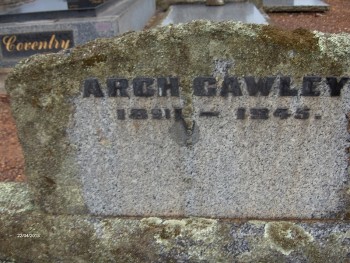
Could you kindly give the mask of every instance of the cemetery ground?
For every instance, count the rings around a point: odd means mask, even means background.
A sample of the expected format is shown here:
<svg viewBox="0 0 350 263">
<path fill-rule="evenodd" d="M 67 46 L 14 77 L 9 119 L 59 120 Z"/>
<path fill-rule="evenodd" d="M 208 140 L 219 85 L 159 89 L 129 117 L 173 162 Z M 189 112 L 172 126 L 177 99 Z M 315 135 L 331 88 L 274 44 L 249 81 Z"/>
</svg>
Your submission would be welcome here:
<svg viewBox="0 0 350 263">
<path fill-rule="evenodd" d="M 325 0 L 330 6 L 330 11 L 323 13 L 277 13 L 269 14 L 271 25 L 289 30 L 293 30 L 299 28 L 305 28 L 310 30 L 314 30 L 331 33 L 338 33 L 345 32 L 350 33 L 350 0 Z M 18 140 L 16 128 L 10 109 L 10 100 L 8 96 L 0 93 L 0 181 L 15 181 L 20 182 L 26 180 L 24 173 L 24 162 L 23 155 L 20 144 Z M 147 28 L 152 26 L 164 15 L 164 11 L 160 7 L 155 15 L 151 20 Z"/>
</svg>

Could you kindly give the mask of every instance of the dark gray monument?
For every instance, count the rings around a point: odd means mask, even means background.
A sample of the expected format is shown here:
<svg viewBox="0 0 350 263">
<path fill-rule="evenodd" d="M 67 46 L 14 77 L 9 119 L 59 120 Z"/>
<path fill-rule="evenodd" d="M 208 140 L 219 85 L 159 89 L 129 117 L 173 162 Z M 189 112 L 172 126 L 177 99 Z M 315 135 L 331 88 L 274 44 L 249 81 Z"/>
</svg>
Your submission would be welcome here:
<svg viewBox="0 0 350 263">
<path fill-rule="evenodd" d="M 48 1 L 44 0 L 35 0 L 33 1 L 15 1 L 2 3 L 0 11 L 0 67 L 11 67 L 20 59 L 38 53 L 48 53 L 57 52 L 63 49 L 67 49 L 94 39 L 98 38 L 115 36 L 130 30 L 139 30 L 143 28 L 150 17 L 154 14 L 155 8 L 155 0 L 91 0 L 52 0 Z"/>
</svg>

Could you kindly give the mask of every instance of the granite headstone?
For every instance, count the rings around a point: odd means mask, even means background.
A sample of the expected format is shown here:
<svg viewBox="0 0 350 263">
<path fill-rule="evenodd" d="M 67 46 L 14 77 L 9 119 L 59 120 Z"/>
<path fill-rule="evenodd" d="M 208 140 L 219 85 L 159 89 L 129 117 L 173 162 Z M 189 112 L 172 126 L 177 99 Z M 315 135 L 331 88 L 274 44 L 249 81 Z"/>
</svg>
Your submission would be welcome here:
<svg viewBox="0 0 350 263">
<path fill-rule="evenodd" d="M 287 32 L 271 27 L 228 22 L 220 23 L 198 21 L 188 24 L 159 28 L 149 31 L 125 34 L 118 38 L 97 40 L 65 52 L 47 55 L 37 55 L 21 62 L 7 80 L 7 88 L 25 156 L 28 184 L 0 184 L 0 259 L 4 261 L 29 262 L 310 262 L 348 262 L 350 257 L 349 190 L 348 160 L 350 47 L 348 34 L 331 35 L 303 30 Z"/>
<path fill-rule="evenodd" d="M 67 53 L 32 58 L 18 67 L 8 81 L 8 91 L 13 99 L 14 112 L 27 163 L 27 174 L 34 188 L 44 189 L 37 192 L 37 199 L 44 209 L 51 212 L 74 213 L 76 207 L 89 213 L 100 215 L 143 216 L 195 216 L 233 218 L 340 218 L 346 213 L 348 202 L 348 148 L 347 114 L 349 110 L 349 48 L 347 35 L 332 36 L 300 30 L 289 34 L 273 28 L 230 23 L 216 24 L 197 22 L 190 25 L 166 27 L 140 33 L 130 33 L 120 38 L 96 41 Z"/>
</svg>

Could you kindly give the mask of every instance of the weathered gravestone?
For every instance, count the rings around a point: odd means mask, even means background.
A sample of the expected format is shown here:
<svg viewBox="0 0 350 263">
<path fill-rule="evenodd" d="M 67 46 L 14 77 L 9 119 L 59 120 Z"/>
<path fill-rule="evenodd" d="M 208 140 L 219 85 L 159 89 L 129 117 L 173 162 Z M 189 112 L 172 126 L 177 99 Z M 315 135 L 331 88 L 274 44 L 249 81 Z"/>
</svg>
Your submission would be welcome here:
<svg viewBox="0 0 350 263">
<path fill-rule="evenodd" d="M 204 23 L 195 23 L 192 27 L 166 28 L 139 34 L 129 34 L 120 39 L 95 41 L 83 48 L 77 48 L 70 53 L 32 58 L 17 69 L 8 82 L 8 90 L 12 97 L 14 111 L 27 162 L 27 174 L 36 190 L 36 197 L 42 208 L 50 212 L 74 213 L 84 211 L 99 215 L 195 216 L 241 218 L 340 218 L 346 213 L 348 180 L 347 129 L 349 70 L 347 53 L 337 46 L 347 44 L 345 36 L 338 36 L 336 44 L 323 35 L 300 31 L 288 34 L 266 27 L 244 27 L 239 24 L 224 24 L 207 28 Z M 200 31 L 191 36 L 193 30 Z"/>
<path fill-rule="evenodd" d="M 171 259 L 177 262 L 346 262 L 349 251 L 349 218 L 348 131 L 350 55 L 349 35 L 329 35 L 301 30 L 286 32 L 269 27 L 228 22 L 217 24 L 201 21 L 190 24 L 166 27 L 138 33 L 128 33 L 119 38 L 98 40 L 63 53 L 32 57 L 20 63 L 8 79 L 7 87 L 26 160 L 26 172 L 34 202 L 42 214 L 29 217 L 45 236 L 53 226 L 66 224 L 80 227 L 70 233 L 59 233 L 65 237 L 63 244 L 90 242 L 85 257 L 91 260 L 98 246 L 117 262 L 164 262 Z M 198 217 L 249 220 L 266 220 L 270 222 L 225 223 L 212 219 L 163 220 L 159 218 L 141 219 L 148 217 Z M 276 219 L 315 220 L 296 225 L 292 222 L 272 222 Z M 56 252 L 45 252 L 47 257 L 59 257 L 60 245 L 55 243 Z M 23 232 L 29 225 L 17 221 Z M 136 216 L 140 219 L 118 219 L 126 216 Z M 125 243 L 119 238 L 130 235 Z M 83 253 L 77 244 L 75 253 Z M 113 232 L 118 240 L 113 243 Z M 51 214 L 60 216 L 52 220 Z"/>
</svg>

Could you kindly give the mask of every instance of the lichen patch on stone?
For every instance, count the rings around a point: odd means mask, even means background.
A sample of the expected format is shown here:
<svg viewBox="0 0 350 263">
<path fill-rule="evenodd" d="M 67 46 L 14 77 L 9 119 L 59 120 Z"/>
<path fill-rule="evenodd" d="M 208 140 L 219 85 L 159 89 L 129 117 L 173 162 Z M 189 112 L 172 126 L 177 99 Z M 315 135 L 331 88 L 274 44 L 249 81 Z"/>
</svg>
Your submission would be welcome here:
<svg viewBox="0 0 350 263">
<path fill-rule="evenodd" d="M 293 223 L 289 222 L 270 222 L 265 225 L 265 232 L 264 236 L 270 243 L 271 247 L 279 251 L 284 255 L 288 255 L 295 250 L 306 245 L 308 243 L 313 241 L 314 239 L 309 233 L 299 226 Z"/>
</svg>

